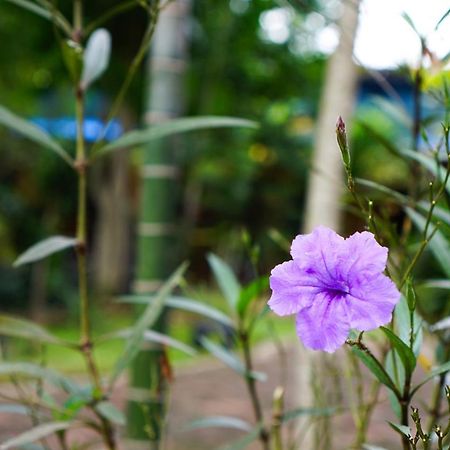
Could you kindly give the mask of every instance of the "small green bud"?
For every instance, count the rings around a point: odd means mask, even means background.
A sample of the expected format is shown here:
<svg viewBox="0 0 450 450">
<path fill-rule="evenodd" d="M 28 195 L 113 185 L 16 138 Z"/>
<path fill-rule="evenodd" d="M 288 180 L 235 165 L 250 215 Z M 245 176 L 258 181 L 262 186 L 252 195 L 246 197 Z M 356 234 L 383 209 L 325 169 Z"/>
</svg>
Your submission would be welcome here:
<svg viewBox="0 0 450 450">
<path fill-rule="evenodd" d="M 415 310 L 416 306 L 417 300 L 416 294 L 411 279 L 408 279 L 406 289 L 406 296 L 409 309 L 411 312 Z"/>
<path fill-rule="evenodd" d="M 336 125 L 336 130 L 337 142 L 340 149 L 343 161 L 347 170 L 350 166 L 351 161 L 349 149 L 347 141 L 346 127 L 344 122 L 341 116 L 339 116 Z"/>
</svg>

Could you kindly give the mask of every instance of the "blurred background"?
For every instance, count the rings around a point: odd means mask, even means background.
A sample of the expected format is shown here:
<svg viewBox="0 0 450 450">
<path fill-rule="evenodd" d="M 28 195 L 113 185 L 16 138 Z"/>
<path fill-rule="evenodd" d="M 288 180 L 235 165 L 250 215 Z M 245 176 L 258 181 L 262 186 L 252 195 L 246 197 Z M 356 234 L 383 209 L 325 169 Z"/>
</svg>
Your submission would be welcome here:
<svg viewBox="0 0 450 450">
<path fill-rule="evenodd" d="M 288 258 L 283 239 L 291 240 L 307 223 L 307 201 L 314 149 L 321 134 L 334 134 L 336 115 L 329 122 L 317 120 L 322 110 L 337 100 L 323 96 L 328 84 L 349 69 L 356 77 L 346 119 L 352 150 L 355 176 L 370 179 L 405 193 L 411 178 L 406 164 L 391 154 L 367 128 L 405 148 L 426 145 L 411 134 L 414 99 L 414 70 L 422 59 L 419 35 L 425 36 L 432 53 L 428 67 L 448 53 L 449 20 L 434 29 L 448 7 L 447 1 L 424 2 L 371 0 L 349 2 L 354 9 L 360 6 L 359 25 L 356 35 L 348 29 L 338 30 L 343 6 L 338 0 L 192 0 L 183 11 L 180 39 L 184 39 L 181 69 L 169 81 L 176 100 L 176 116 L 219 115 L 250 119 L 260 123 L 257 130 L 233 128 L 199 131 L 179 136 L 166 143 L 178 169 L 170 202 L 170 217 L 176 221 L 178 231 L 165 252 L 189 263 L 189 295 L 220 306 L 221 299 L 212 280 L 205 255 L 212 251 L 231 263 L 243 283 L 254 276 L 253 262 L 259 274 L 267 274 L 273 266 Z M 0 309 L 27 316 L 50 326 L 57 334 L 76 339 L 78 313 L 75 257 L 61 254 L 30 266 L 13 269 L 12 262 L 30 245 L 53 234 L 73 235 L 75 227 L 76 177 L 49 152 L 0 127 Z M 141 148 L 119 152 L 91 170 L 89 198 L 90 281 L 95 293 L 93 308 L 97 333 L 129 322 L 133 308 L 116 303 L 113 298 L 136 289 L 138 219 L 142 195 L 140 169 L 144 156 Z M 73 91 L 51 23 L 17 6 L 14 1 L 0 1 L 0 104 L 38 124 L 61 141 L 74 154 L 75 129 Z M 145 28 L 145 18 L 140 8 L 132 8 L 102 24 L 112 35 L 112 54 L 108 70 L 87 94 L 85 136 L 87 143 L 95 140 L 136 51 Z M 164 93 L 160 73 L 149 57 L 133 80 L 122 107 L 105 139 L 111 141 L 126 131 L 149 124 Z M 346 233 L 363 226 L 344 202 L 335 202 L 341 230 Z M 174 315 L 170 324 L 176 336 L 195 342 L 196 320 L 180 320 Z M 354 56 L 334 66 L 335 73 L 329 73 L 330 62 L 342 39 L 354 44 Z M 82 361 L 63 358 L 56 348 L 50 348 L 50 357 L 55 364 L 74 372 L 82 370 Z M 110 0 L 86 2 L 86 20 L 95 19 L 111 6 Z M 115 343 L 110 343 L 110 350 L 98 354 L 101 366 L 110 367 Z M 428 96 L 424 101 L 424 112 L 438 115 L 440 107 Z M 387 210 L 394 223 L 401 211 L 393 202 Z M 60 8 L 70 18 L 72 2 L 61 1 Z M 281 333 L 293 333 L 290 325 L 275 323 Z M 30 350 L 19 345 L 11 350 L 17 355 Z M 337 145 L 329 151 L 339 153 Z M 335 172 L 339 183 L 340 167 Z"/>
<path fill-rule="evenodd" d="M 183 21 L 186 44 L 186 68 L 178 80 L 182 115 L 226 115 L 253 119 L 261 125 L 258 131 L 231 129 L 198 132 L 178 138 L 176 158 L 180 169 L 175 215 L 182 229 L 179 256 L 191 262 L 190 277 L 203 284 L 209 275 L 204 255 L 212 250 L 235 262 L 246 275 L 241 238 L 243 229 L 261 246 L 260 269 L 263 274 L 286 255 L 269 235 L 272 229 L 291 239 L 304 224 L 305 198 L 321 92 L 324 88 L 326 63 L 339 41 L 337 22 L 343 6 L 337 1 L 297 1 L 243 0 L 217 1 L 195 0 Z M 75 186 L 73 174 L 49 154 L 3 128 L 0 132 L 2 147 L 0 173 L 0 297 L 2 310 L 22 310 L 49 320 L 76 314 L 73 262 L 64 255 L 57 255 L 48 262 L 16 270 L 10 265 L 19 254 L 35 242 L 51 234 L 70 234 L 74 231 Z M 408 176 L 405 164 L 395 159 L 360 126 L 360 122 L 368 122 L 388 139 L 403 139 L 407 146 L 410 133 L 401 118 L 391 116 L 385 102 L 403 101 L 412 115 L 413 98 L 410 65 L 418 65 L 421 42 L 401 14 L 407 12 L 421 32 L 431 38 L 428 45 L 439 55 L 445 51 L 446 24 L 432 34 L 434 26 L 445 11 L 447 2 L 434 0 L 425 12 L 420 2 L 386 2 L 366 1 L 362 3 L 354 59 L 357 65 L 356 122 L 350 126 L 356 176 L 369 177 L 401 190 Z M 75 134 L 73 92 L 51 24 L 9 2 L 0 3 L 0 103 L 19 114 L 28 117 L 73 148 Z M 139 200 L 138 151 L 122 155 L 98 168 L 91 178 L 90 206 L 92 210 L 91 241 L 92 256 L 91 279 L 101 296 L 128 292 L 133 277 L 135 248 L 135 225 Z M 146 24 L 141 10 L 132 8 L 122 16 L 104 24 L 112 35 L 112 57 L 108 70 L 87 96 L 87 115 L 90 121 L 85 138 L 92 141 L 130 64 Z M 135 77 L 114 127 L 110 126 L 108 140 L 119 136 L 122 131 L 142 126 L 147 101 L 148 72 L 144 66 Z M 100 0 L 86 7 L 87 19 L 99 16 L 111 3 Z M 116 234 L 105 230 L 120 230 L 120 245 L 116 240 Z M 70 17 L 71 4 L 61 6 Z"/>
<path fill-rule="evenodd" d="M 115 301 L 122 294 L 151 291 L 150 283 L 164 279 L 182 259 L 190 262 L 184 294 L 221 308 L 224 304 L 205 257 L 211 251 L 227 261 L 243 283 L 268 272 L 277 264 L 289 258 L 287 244 L 297 234 L 321 223 L 347 234 L 364 226 L 364 221 L 347 205 L 339 151 L 334 139 L 337 115 L 344 116 L 351 144 L 354 175 L 407 193 L 412 183 L 408 164 L 392 155 L 386 143 L 393 142 L 399 148 L 429 148 L 440 131 L 423 136 L 414 129 L 417 100 L 417 68 L 425 67 L 419 89 L 425 91 L 440 83 L 449 49 L 450 20 L 439 22 L 449 8 L 447 1 L 372 0 L 174 0 L 163 14 L 152 49 L 134 77 L 120 110 L 104 137 L 110 142 L 127 131 L 152 125 L 160 119 L 183 116 L 216 115 L 251 119 L 259 124 L 258 129 L 230 128 L 195 131 L 159 143 L 118 152 L 91 168 L 89 183 L 89 277 L 93 293 L 92 311 L 95 335 L 129 325 L 135 313 L 131 306 Z M 16 269 L 11 264 L 26 248 L 48 236 L 75 234 L 76 176 L 52 154 L 2 127 L 0 131 L 0 309 L 47 324 L 55 334 L 73 340 L 78 340 L 78 297 L 75 255 L 65 253 Z M 37 124 L 61 142 L 73 156 L 75 152 L 74 90 L 63 59 L 58 34 L 50 22 L 18 6 L 19 0 L 0 1 L 0 104 Z M 106 72 L 89 90 L 86 97 L 85 140 L 90 146 L 99 136 L 111 106 L 133 60 L 146 26 L 146 16 L 132 0 L 119 16 L 112 16 L 101 24 L 112 36 L 112 55 Z M 200 334 L 211 331 L 198 317 L 173 313 L 169 321 L 169 334 L 195 345 Z M 47 357 L 54 366 L 75 373 L 84 371 L 82 358 L 69 358 L 57 347 L 49 347 Z M 110 0 L 85 1 L 85 18 L 88 25 L 115 7 Z M 422 119 L 442 118 L 442 105 L 432 95 L 422 95 Z M 101 368 L 110 369 L 121 343 L 114 341 L 104 345 L 97 356 Z M 8 357 L 38 358 L 33 348 L 20 340 L 7 347 Z M 387 202 L 382 214 L 395 226 L 401 223 L 402 209 L 393 201 Z M 294 336 L 292 322 L 275 320 L 269 325 L 283 336 Z M 148 177 L 161 169 L 167 176 L 162 185 L 145 184 Z M 59 8 L 70 19 L 73 2 L 61 1 Z M 175 364 L 193 362 L 174 350 Z M 257 331 L 256 341 L 264 341 L 269 334 L 266 329 Z M 427 259 L 425 271 L 439 271 Z M 189 410 L 192 405 L 180 403 L 177 411 Z M 171 19 L 175 20 L 176 35 L 170 35 Z M 195 385 L 195 372 L 187 374 Z"/>
</svg>

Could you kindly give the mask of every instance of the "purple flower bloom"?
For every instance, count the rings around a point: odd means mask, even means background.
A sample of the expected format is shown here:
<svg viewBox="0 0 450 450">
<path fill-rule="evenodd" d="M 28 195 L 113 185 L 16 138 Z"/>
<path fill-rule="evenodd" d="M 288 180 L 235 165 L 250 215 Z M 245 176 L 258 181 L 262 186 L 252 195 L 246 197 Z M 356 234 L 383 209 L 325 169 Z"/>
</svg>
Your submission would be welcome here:
<svg viewBox="0 0 450 450">
<path fill-rule="evenodd" d="M 297 314 L 296 326 L 298 335 L 306 347 L 316 350 L 333 352 L 344 343 L 351 327 L 361 331 L 374 329 L 390 321 L 394 307 L 401 295 L 393 282 L 382 273 L 386 266 L 388 249 L 379 245 L 376 241 L 373 234 L 369 232 L 355 233 L 346 240 L 327 227 L 319 226 L 311 234 L 299 235 L 294 239 L 291 249 L 292 259 L 277 266 L 271 271 L 270 284 L 273 293 L 267 305 L 279 316 Z"/>
</svg>

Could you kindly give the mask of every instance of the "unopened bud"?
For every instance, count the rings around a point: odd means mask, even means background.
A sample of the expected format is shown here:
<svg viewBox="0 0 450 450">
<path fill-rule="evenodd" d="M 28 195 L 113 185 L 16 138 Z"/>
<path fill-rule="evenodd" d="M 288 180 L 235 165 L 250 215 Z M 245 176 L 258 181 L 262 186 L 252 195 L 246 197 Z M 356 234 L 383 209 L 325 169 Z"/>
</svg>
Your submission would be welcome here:
<svg viewBox="0 0 450 450">
<path fill-rule="evenodd" d="M 336 124 L 336 130 L 337 142 L 341 152 L 342 157 L 344 164 L 347 169 L 350 167 L 350 154 L 347 141 L 347 137 L 345 123 L 340 115 Z"/>
</svg>

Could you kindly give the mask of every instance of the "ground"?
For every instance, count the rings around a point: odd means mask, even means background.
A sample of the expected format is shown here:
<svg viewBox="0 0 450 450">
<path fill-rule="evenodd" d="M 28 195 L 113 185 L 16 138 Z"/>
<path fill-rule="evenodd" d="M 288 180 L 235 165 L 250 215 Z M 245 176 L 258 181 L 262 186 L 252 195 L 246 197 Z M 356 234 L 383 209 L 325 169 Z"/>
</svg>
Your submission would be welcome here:
<svg viewBox="0 0 450 450">
<path fill-rule="evenodd" d="M 183 426 L 193 419 L 209 415 L 231 415 L 253 422 L 253 415 L 243 380 L 231 370 L 215 360 L 204 358 L 192 365 L 184 365 L 176 371 L 171 390 L 167 434 L 164 444 L 164 450 L 212 450 L 242 437 L 243 433 L 236 430 L 219 428 L 189 431 L 182 431 Z M 255 350 L 255 369 L 268 373 L 268 381 L 258 384 L 267 419 L 270 417 L 273 391 L 285 375 L 277 353 L 273 345 L 262 344 Z M 382 388 L 381 405 L 377 408 L 369 435 L 369 443 L 391 450 L 396 450 L 400 448 L 399 436 L 391 430 L 386 420 L 394 420 L 390 411 L 386 390 Z M 336 427 L 333 439 L 333 450 L 341 450 L 348 449 L 354 435 L 354 426 L 349 412 L 344 412 L 334 419 Z M 12 436 L 25 429 L 27 424 L 20 415 L 7 415 L 2 413 L 0 417 L 0 441 Z M 286 409 L 288 410 L 296 404 L 296 381 L 293 376 L 288 376 L 286 386 Z M 302 363 L 296 359 L 295 345 L 301 345 L 296 342 L 286 347 L 287 374 L 291 374 L 294 365 Z M 126 381 L 122 379 L 113 401 L 119 406 L 125 403 Z M 82 435 L 80 429 L 72 432 L 72 437 L 78 441 Z M 247 447 L 253 450 L 259 449 L 258 444 Z"/>
</svg>

